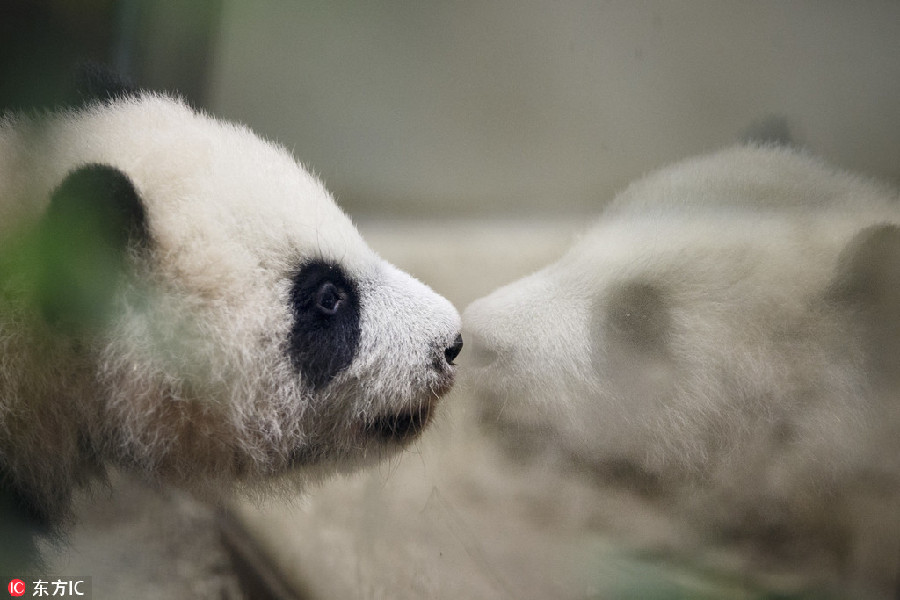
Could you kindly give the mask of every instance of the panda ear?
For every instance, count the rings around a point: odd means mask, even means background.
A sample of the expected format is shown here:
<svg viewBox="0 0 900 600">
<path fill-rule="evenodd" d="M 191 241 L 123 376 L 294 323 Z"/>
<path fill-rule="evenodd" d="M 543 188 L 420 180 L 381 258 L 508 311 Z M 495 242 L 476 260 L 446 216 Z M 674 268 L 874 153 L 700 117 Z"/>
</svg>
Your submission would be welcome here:
<svg viewBox="0 0 900 600">
<path fill-rule="evenodd" d="M 75 88 L 80 101 L 85 104 L 95 101 L 106 101 L 118 98 L 138 96 L 141 91 L 124 77 L 115 72 L 109 68 L 96 63 L 83 63 L 76 68 L 75 75 Z"/>
<path fill-rule="evenodd" d="M 827 300 L 832 304 L 848 310 L 859 326 L 869 358 L 878 372 L 899 375 L 900 361 L 900 227 L 894 224 L 885 223 L 864 228 L 850 241 L 839 259 L 837 273 L 827 292 Z"/>
<path fill-rule="evenodd" d="M 37 302 L 47 322 L 70 330 L 78 330 L 99 325 L 108 315 L 115 292 L 126 270 L 130 250 L 149 246 L 149 235 L 144 207 L 133 184 L 124 173 L 110 166 L 92 164 L 81 167 L 70 173 L 53 193 L 39 231 L 39 256 L 37 290 Z"/>
</svg>

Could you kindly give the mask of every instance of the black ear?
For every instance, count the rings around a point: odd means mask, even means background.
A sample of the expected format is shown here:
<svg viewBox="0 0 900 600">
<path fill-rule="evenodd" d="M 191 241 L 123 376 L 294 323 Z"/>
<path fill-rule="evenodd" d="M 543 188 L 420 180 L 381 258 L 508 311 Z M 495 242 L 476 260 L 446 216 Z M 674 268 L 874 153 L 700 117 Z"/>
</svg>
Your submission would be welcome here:
<svg viewBox="0 0 900 600">
<path fill-rule="evenodd" d="M 739 139 L 742 143 L 751 145 L 774 146 L 779 146 L 787 148 L 794 147 L 795 143 L 786 118 L 778 115 L 769 115 L 761 119 L 752 123 L 740 133 Z"/>
<path fill-rule="evenodd" d="M 840 258 L 836 275 L 827 293 L 827 297 L 830 302 L 846 309 L 856 320 L 864 337 L 864 343 L 873 366 L 882 374 L 892 373 L 900 378 L 900 355 L 900 226 L 885 223 L 863 229 L 849 243 Z"/>
<path fill-rule="evenodd" d="M 125 272 L 130 249 L 149 246 L 149 237 L 145 211 L 135 187 L 125 174 L 110 166 L 93 164 L 81 167 L 69 174 L 54 192 L 40 229 L 39 244 L 38 304 L 47 322 L 71 331 L 76 331 L 97 326 L 107 318 L 115 292 Z"/>
<path fill-rule="evenodd" d="M 94 63 L 83 63 L 77 67 L 75 74 L 75 86 L 80 102 L 85 103 L 97 100 L 104 101 L 119 98 L 139 95 L 140 90 L 124 77 L 104 66 Z"/>
</svg>

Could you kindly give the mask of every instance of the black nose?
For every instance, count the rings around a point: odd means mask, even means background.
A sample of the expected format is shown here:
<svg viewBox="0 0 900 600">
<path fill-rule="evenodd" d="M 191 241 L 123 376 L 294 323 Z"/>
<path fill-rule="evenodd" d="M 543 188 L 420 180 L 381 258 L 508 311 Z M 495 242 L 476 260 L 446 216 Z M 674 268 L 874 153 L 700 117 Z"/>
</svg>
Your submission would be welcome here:
<svg viewBox="0 0 900 600">
<path fill-rule="evenodd" d="M 454 341 L 452 345 L 445 349 L 445 357 L 448 364 L 452 365 L 454 360 L 460 353 L 462 349 L 463 345 L 463 341 L 462 337 L 459 333 Z"/>
</svg>

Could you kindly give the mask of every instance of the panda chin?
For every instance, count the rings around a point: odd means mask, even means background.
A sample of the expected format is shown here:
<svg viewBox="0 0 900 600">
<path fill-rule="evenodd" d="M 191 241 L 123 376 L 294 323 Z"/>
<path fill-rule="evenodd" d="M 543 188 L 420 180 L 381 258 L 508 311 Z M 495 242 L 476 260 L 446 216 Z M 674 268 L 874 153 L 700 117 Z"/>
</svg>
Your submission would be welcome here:
<svg viewBox="0 0 900 600">
<path fill-rule="evenodd" d="M 420 400 L 407 403 L 403 409 L 387 412 L 366 420 L 361 429 L 361 434 L 366 441 L 374 441 L 389 445 L 404 446 L 419 437 L 429 425 L 433 421 L 439 399 L 449 392 L 453 385 L 455 372 L 451 367 L 445 369 L 438 380 L 431 385 Z"/>
<path fill-rule="evenodd" d="M 360 467 L 376 463 L 401 450 L 421 435 L 434 418 L 436 397 L 417 406 L 394 413 L 388 413 L 362 422 L 353 428 L 351 438 L 354 442 L 335 453 L 335 445 L 315 443 L 296 448 L 290 455 L 287 462 L 287 471 L 302 468 L 328 467 L 340 472 L 354 472 Z"/>
<path fill-rule="evenodd" d="M 380 411 L 364 416 L 355 431 L 366 444 L 373 443 L 385 446 L 403 447 L 420 436 L 433 420 L 439 400 L 451 390 L 454 384 L 456 373 L 455 367 L 446 361 L 441 364 L 434 364 L 430 374 L 429 381 L 413 393 L 403 399 L 396 398 Z"/>
<path fill-rule="evenodd" d="M 404 445 L 418 437 L 432 421 L 434 412 L 434 402 L 426 402 L 419 406 L 404 410 L 398 413 L 387 414 L 375 418 L 365 424 L 363 428 L 363 435 L 368 439 L 374 439 L 385 443 Z"/>
</svg>

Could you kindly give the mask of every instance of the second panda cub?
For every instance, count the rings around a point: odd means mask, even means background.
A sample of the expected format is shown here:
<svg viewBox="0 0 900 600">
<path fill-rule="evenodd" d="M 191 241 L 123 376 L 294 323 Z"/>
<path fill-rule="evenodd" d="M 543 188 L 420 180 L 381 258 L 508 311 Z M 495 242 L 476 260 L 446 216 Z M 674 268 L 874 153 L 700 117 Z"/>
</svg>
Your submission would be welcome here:
<svg viewBox="0 0 900 600">
<path fill-rule="evenodd" d="M 673 165 L 635 183 L 613 200 L 599 220 L 557 263 L 474 302 L 464 313 L 474 364 L 474 380 L 485 420 L 516 441 L 516 447 L 549 447 L 608 482 L 615 482 L 660 500 L 660 506 L 689 516 L 698 528 L 714 539 L 737 541 L 784 567 L 795 561 L 814 566 L 816 582 L 888 597 L 897 589 L 900 556 L 900 210 L 896 191 L 830 167 L 806 155 L 785 148 L 741 146 Z"/>
</svg>

